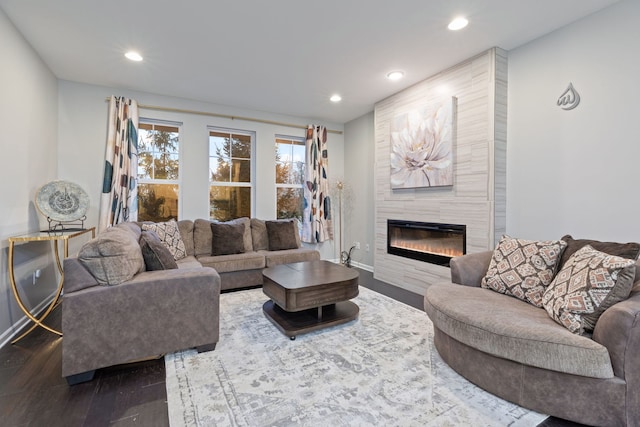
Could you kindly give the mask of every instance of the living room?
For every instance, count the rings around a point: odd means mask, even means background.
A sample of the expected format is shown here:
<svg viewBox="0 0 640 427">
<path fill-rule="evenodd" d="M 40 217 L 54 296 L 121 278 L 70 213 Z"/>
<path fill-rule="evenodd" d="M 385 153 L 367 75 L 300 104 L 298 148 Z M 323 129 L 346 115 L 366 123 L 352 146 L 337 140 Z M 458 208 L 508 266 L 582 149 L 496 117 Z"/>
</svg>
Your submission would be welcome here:
<svg viewBox="0 0 640 427">
<path fill-rule="evenodd" d="M 507 234 L 528 239 L 557 239 L 568 233 L 575 237 L 623 242 L 640 241 L 640 229 L 634 225 L 640 203 L 632 176 L 636 160 L 640 155 L 638 110 L 640 63 L 637 53 L 640 42 L 640 4 L 634 0 L 615 2 L 592 2 L 594 12 L 536 39 L 506 51 L 508 59 L 507 131 L 505 203 L 502 220 Z M 7 238 L 41 228 L 45 220 L 33 204 L 37 190 L 51 180 L 62 179 L 78 183 L 92 196 L 86 222 L 95 226 L 99 214 L 97 198 L 101 190 L 108 98 L 111 94 L 136 99 L 140 104 L 282 122 L 302 126 L 320 122 L 329 129 L 343 132 L 329 134 L 330 173 L 351 189 L 343 225 L 343 251 L 356 241 L 361 245 L 351 253 L 354 264 L 377 275 L 376 270 L 386 255 L 386 236 L 376 208 L 384 200 L 404 205 L 415 198 L 425 203 L 435 195 L 442 199 L 442 192 L 424 191 L 390 193 L 377 169 L 375 117 L 378 99 L 363 114 L 344 120 L 260 111 L 224 100 L 216 103 L 144 92 L 134 87 L 112 87 L 79 80 L 59 79 L 4 12 L 16 2 L 1 1 L 0 28 L 5 56 L 0 87 L 5 99 L 0 113 L 6 153 L 1 160 L 5 180 L 0 185 L 3 203 L 0 207 L 2 247 L 0 289 L 0 333 L 2 343 L 8 343 L 22 317 L 13 299 L 7 274 Z M 177 112 L 142 109 L 142 117 L 181 124 L 182 163 L 180 219 L 208 217 L 207 140 L 209 127 L 240 129 L 256 132 L 256 181 L 274 182 L 273 159 L 273 135 L 304 134 L 296 127 Z M 41 283 L 56 281 L 55 265 L 48 249 L 43 247 L 22 255 L 18 273 L 23 283 L 30 282 L 32 271 L 42 269 Z M 417 262 L 414 268 L 380 278 L 390 284 L 417 292 L 425 274 Z M 255 193 L 253 216 L 266 219 L 275 217 L 275 186 L 269 185 Z M 556 102 L 571 83 L 582 99 L 579 106 L 569 112 L 560 108 Z M 53 293 L 53 287 L 34 286 L 26 288 L 30 305 L 36 307 Z M 338 245 L 336 241 L 317 245 L 323 259 L 338 259 Z M 458 62 L 416 79 L 417 84 L 456 66 Z M 494 235 L 483 235 L 488 250 L 497 242 Z M 446 214 L 438 213 L 437 221 L 448 222 Z M 462 62 L 483 52 L 479 51 L 458 61 Z M 71 54 L 61 48 L 60 55 Z"/>
</svg>

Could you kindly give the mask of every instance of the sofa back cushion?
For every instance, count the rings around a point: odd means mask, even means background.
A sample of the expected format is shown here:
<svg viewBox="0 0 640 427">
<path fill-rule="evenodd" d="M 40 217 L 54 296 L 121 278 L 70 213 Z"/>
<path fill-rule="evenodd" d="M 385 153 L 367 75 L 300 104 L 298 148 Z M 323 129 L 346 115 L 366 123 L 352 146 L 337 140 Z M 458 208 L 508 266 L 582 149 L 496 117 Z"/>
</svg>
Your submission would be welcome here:
<svg viewBox="0 0 640 427">
<path fill-rule="evenodd" d="M 193 221 L 189 220 L 178 220 L 178 226 L 181 237 L 184 244 L 187 256 L 194 256 L 194 238 L 193 233 L 194 229 L 194 225 Z"/>
<path fill-rule="evenodd" d="M 78 253 L 78 259 L 82 264 L 101 285 L 116 285 L 131 279 L 138 273 L 144 271 L 145 267 L 143 256 L 136 233 L 124 227 L 116 227 L 109 228 L 90 241 L 84 244 Z"/>
<path fill-rule="evenodd" d="M 265 220 L 255 218 L 251 218 L 250 222 L 251 226 L 252 239 L 254 251 L 267 250 L 269 249 L 268 244 L 269 243 Z"/>
</svg>

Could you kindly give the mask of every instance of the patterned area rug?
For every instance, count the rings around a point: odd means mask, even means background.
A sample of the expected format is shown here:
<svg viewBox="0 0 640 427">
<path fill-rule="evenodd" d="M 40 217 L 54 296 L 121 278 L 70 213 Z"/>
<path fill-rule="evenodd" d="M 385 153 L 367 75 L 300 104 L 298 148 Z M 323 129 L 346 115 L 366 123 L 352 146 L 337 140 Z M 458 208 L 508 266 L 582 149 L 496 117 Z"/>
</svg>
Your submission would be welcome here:
<svg viewBox="0 0 640 427">
<path fill-rule="evenodd" d="M 361 287 L 359 296 L 353 300 L 360 306 L 360 319 L 343 325 L 299 336 L 293 342 L 276 329 L 262 314 L 262 305 L 266 298 L 260 289 L 221 294 L 221 336 L 215 351 L 199 354 L 193 349 L 165 356 L 170 426 L 457 426 L 535 426 L 547 417 L 505 401 L 478 388 L 457 374 L 442 361 L 433 344 L 433 327 L 425 313 L 365 288 Z"/>
</svg>

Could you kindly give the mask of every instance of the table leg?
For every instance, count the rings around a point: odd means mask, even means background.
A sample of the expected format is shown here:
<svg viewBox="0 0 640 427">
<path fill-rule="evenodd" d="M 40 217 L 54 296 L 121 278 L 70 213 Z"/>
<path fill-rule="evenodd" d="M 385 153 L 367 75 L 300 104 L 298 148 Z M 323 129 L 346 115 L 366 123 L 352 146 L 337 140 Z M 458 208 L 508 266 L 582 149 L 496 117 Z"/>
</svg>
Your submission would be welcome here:
<svg viewBox="0 0 640 427">
<path fill-rule="evenodd" d="M 38 318 L 34 316 L 24 304 L 17 289 L 14 273 L 14 246 L 15 242 L 11 241 L 9 243 L 8 263 L 9 269 L 9 277 L 12 290 L 19 307 L 34 324 L 25 332 L 18 337 L 11 341 L 11 344 L 15 344 L 38 326 L 62 337 L 62 333 L 42 323 L 42 322 L 49 314 L 53 309 L 58 301 L 62 290 L 63 277 L 62 274 L 55 297 L 43 315 Z M 59 271 L 61 270 L 60 262 L 57 249 L 57 242 L 54 241 L 55 248 L 54 253 L 55 253 Z"/>
</svg>

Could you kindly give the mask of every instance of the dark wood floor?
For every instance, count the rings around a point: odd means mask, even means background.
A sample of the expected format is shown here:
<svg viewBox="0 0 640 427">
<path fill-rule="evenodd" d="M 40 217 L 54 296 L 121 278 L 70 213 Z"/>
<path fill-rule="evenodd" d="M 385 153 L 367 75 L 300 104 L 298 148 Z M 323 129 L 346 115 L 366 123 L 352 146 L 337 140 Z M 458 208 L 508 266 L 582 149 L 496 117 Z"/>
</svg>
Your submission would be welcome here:
<svg viewBox="0 0 640 427">
<path fill-rule="evenodd" d="M 93 381 L 69 387 L 61 375 L 61 364 L 62 340 L 41 328 L 37 329 L 15 345 L 7 345 L 0 349 L 0 426 L 68 427 L 79 426 L 148 426 L 157 427 L 168 426 L 164 363 L 163 358 L 98 370 Z M 423 309 L 423 296 L 374 280 L 372 273 L 360 269 L 360 284 L 418 309 Z M 546 427 L 569 427 L 578 425 L 551 418 L 539 425 Z M 61 311 L 58 307 L 47 320 L 46 324 L 59 329 L 61 321 Z"/>
</svg>

